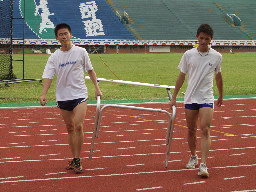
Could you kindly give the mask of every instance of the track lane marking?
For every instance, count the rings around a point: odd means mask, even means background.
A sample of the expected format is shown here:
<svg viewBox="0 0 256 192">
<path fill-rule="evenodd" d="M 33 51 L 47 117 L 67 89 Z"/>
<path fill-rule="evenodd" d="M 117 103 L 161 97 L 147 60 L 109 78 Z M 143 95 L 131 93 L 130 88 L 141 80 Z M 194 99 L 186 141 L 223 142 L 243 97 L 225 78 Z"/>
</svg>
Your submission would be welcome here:
<svg viewBox="0 0 256 192">
<path fill-rule="evenodd" d="M 144 191 L 149 190 L 162 189 L 163 187 L 162 186 L 158 186 L 158 187 L 144 188 L 138 189 L 135 190 L 138 191 Z"/>
<path fill-rule="evenodd" d="M 182 172 L 195 171 L 192 169 L 180 169 L 178 170 L 167 170 L 157 171 L 139 172 L 133 172 L 121 173 L 117 173 L 102 175 L 88 175 L 76 176 L 64 177 L 46 178 L 45 179 L 41 178 L 36 179 L 18 180 L 14 180 L 0 181 L 0 184 L 7 183 L 12 183 L 27 182 L 44 181 L 57 180 L 70 179 L 87 178 L 106 177 L 124 176 L 133 175 L 152 174 L 159 174 L 164 173 L 164 174 L 172 172 Z M 252 164 L 250 165 L 243 165 L 233 166 L 217 167 L 213 167 L 209 169 L 224 169 L 231 168 L 250 167 L 255 167 L 256 165 L 256 164 Z"/>
</svg>

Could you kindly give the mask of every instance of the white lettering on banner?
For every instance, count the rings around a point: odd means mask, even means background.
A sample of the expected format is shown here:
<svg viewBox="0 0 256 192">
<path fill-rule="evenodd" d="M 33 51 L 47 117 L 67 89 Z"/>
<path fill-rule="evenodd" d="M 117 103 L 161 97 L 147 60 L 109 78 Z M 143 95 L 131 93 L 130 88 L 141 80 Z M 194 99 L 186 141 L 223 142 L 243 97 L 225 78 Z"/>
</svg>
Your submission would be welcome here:
<svg viewBox="0 0 256 192">
<path fill-rule="evenodd" d="M 96 12 L 99 10 L 95 1 L 90 1 L 92 2 L 81 3 L 79 7 L 80 7 L 81 16 L 82 22 L 83 22 L 85 27 L 84 28 L 86 32 L 86 36 L 94 36 L 105 35 L 103 27 L 101 20 L 96 18 Z"/>
<path fill-rule="evenodd" d="M 53 28 L 55 27 L 53 23 L 49 18 L 50 15 L 54 15 L 54 13 L 50 13 L 48 6 L 47 8 L 48 3 L 47 0 L 40 0 L 40 1 L 39 5 L 36 5 L 35 13 L 34 14 L 35 16 L 40 15 L 42 19 L 42 23 L 41 21 L 40 26 L 39 32 L 41 35 L 43 31 L 47 32 L 46 28 Z M 41 9 L 41 11 L 38 10 Z"/>
</svg>

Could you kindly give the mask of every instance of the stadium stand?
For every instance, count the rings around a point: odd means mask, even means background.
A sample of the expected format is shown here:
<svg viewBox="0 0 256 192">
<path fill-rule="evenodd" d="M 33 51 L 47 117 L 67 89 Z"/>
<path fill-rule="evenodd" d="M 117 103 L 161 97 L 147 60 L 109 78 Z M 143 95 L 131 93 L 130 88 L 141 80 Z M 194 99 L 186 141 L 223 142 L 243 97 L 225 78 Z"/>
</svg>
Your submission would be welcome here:
<svg viewBox="0 0 256 192">
<path fill-rule="evenodd" d="M 241 20 L 241 30 L 251 39 L 256 39 L 256 27 L 255 23 L 256 9 L 256 2 L 254 1 L 244 0 L 246 1 L 239 1 L 236 0 L 232 1 L 232 6 L 229 4 L 231 4 L 231 0 L 229 3 L 225 1 L 223 2 L 219 2 L 219 3 L 225 11 L 226 13 L 230 14 L 234 14 L 240 18 Z"/>
<path fill-rule="evenodd" d="M 53 31 L 55 26 L 59 23 L 65 22 L 71 25 L 72 31 L 74 37 L 78 39 L 134 39 L 134 37 L 128 29 L 120 21 L 105 0 L 99 0 L 87 1 L 79 0 L 75 1 L 71 0 L 54 1 L 42 0 L 26 0 L 25 11 L 26 29 L 25 38 L 30 39 L 54 39 L 55 37 Z M 24 15 L 23 2 L 24 0 L 19 1 L 14 1 L 14 13 L 16 17 L 20 17 Z M 19 39 L 22 35 L 23 27 L 21 23 L 16 23 L 15 27 L 14 36 Z"/>
<path fill-rule="evenodd" d="M 195 33 L 198 26 L 203 23 L 208 23 L 212 25 L 215 31 L 214 40 L 256 40 L 256 27 L 254 24 L 256 13 L 256 1 L 248 0 L 185 0 L 118 0 L 66 0 L 60 1 L 38 0 L 26 0 L 26 12 L 25 39 L 31 39 L 44 40 L 55 39 L 53 31 L 56 24 L 63 22 L 70 23 L 72 30 L 74 39 L 91 40 L 95 41 L 110 40 L 185 40 L 196 40 Z M 23 10 L 23 4 L 24 0 L 14 0 L 14 17 L 21 17 L 24 15 Z M 23 33 L 23 26 L 22 21 L 14 21 L 14 38 L 21 38 Z M 226 14 L 235 15 L 236 23 Z M 123 13 L 125 13 L 126 17 L 122 17 Z M 90 43 L 84 42 L 85 45 Z"/>
<path fill-rule="evenodd" d="M 134 22 L 133 26 L 135 31 L 144 39 L 167 40 L 167 39 L 171 40 L 178 39 L 176 40 L 195 39 L 195 32 L 198 26 L 203 23 L 208 23 L 212 25 L 215 31 L 215 39 L 222 40 L 251 40 L 255 35 L 255 26 L 253 23 L 256 13 L 256 2 L 248 0 L 240 1 L 242 0 L 228 0 L 224 1 L 208 0 L 178 0 L 180 1 L 172 0 L 139 0 L 141 1 L 133 0 L 128 1 L 122 0 L 111 0 L 112 4 L 119 12 L 126 11 Z M 217 6 L 219 5 L 225 7 L 229 13 L 236 13 L 245 25 L 245 27 L 237 27 L 228 23 L 225 18 L 225 14 L 222 10 L 223 8 Z M 248 32 L 252 37 L 248 36 Z"/>
</svg>

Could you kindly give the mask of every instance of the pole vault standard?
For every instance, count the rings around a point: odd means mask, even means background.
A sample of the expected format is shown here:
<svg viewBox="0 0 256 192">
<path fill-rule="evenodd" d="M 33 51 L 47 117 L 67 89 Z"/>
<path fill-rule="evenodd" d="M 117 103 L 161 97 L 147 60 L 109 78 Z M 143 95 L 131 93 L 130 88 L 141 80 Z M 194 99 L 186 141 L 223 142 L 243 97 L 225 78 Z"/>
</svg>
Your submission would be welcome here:
<svg viewBox="0 0 256 192">
<path fill-rule="evenodd" d="M 168 111 L 160 109 L 148 108 L 141 107 L 131 106 L 116 104 L 110 104 L 103 106 L 100 110 L 100 98 L 98 95 L 97 100 L 96 111 L 95 122 L 92 139 L 90 148 L 89 159 L 92 159 L 94 147 L 95 140 L 96 136 L 98 139 L 99 135 L 100 127 L 102 119 L 103 111 L 107 108 L 111 107 L 116 108 L 122 108 L 136 110 L 149 111 L 154 112 L 158 112 L 167 114 L 168 118 L 168 124 L 166 136 L 166 142 L 167 148 L 166 153 L 165 164 L 165 168 L 169 167 L 168 166 L 169 154 L 170 156 L 171 143 L 173 134 L 174 126 L 176 115 L 176 108 L 174 105 L 172 108 L 173 113 L 172 117 L 171 115 Z M 98 78 L 97 81 L 101 81 L 118 83 L 134 85 L 146 86 L 150 87 L 165 88 L 167 91 L 169 99 L 171 100 L 172 96 L 171 97 L 170 89 L 174 89 L 176 87 L 174 86 L 163 85 L 144 83 L 136 82 L 119 80 L 115 80 L 100 78 Z M 87 75 L 85 79 L 90 79 Z"/>
</svg>

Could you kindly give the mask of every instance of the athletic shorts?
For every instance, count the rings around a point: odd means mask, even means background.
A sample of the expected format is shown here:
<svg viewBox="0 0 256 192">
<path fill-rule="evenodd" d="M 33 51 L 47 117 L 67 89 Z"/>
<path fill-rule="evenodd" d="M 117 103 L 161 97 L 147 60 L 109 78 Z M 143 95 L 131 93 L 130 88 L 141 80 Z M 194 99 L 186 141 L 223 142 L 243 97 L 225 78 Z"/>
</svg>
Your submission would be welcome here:
<svg viewBox="0 0 256 192">
<path fill-rule="evenodd" d="M 57 107 L 61 109 L 69 111 L 73 111 L 74 108 L 78 105 L 82 103 L 87 101 L 88 100 L 84 98 L 80 98 L 78 99 L 63 101 L 57 101 Z"/>
<path fill-rule="evenodd" d="M 196 110 L 198 110 L 204 107 L 207 107 L 214 108 L 214 104 L 213 103 L 209 103 L 201 104 L 194 103 L 190 104 L 185 104 L 185 109 Z"/>
</svg>

